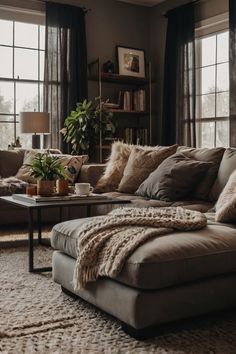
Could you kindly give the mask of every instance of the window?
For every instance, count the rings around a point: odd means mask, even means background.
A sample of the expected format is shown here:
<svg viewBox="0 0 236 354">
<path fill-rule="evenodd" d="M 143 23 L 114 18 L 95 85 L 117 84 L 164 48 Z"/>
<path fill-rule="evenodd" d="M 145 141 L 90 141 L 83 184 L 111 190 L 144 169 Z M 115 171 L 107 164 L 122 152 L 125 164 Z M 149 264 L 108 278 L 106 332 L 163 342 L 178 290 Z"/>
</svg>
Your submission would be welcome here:
<svg viewBox="0 0 236 354">
<path fill-rule="evenodd" d="M 196 120 L 197 124 L 196 128 L 197 136 L 197 147 L 204 147 L 229 146 L 229 61 L 228 54 L 229 30 L 221 30 L 221 31 L 200 37 L 196 39 Z"/>
<path fill-rule="evenodd" d="M 44 57 L 45 45 L 44 41 L 45 35 L 45 27 L 42 25 L 11 20 L 0 20 L 0 137 L 0 149 L 6 149 L 9 144 L 16 141 L 16 138 L 19 137 L 23 147 L 31 147 L 31 135 L 20 134 L 19 127 L 19 112 L 24 111 L 42 111 L 43 107 L 43 87 Z"/>
</svg>

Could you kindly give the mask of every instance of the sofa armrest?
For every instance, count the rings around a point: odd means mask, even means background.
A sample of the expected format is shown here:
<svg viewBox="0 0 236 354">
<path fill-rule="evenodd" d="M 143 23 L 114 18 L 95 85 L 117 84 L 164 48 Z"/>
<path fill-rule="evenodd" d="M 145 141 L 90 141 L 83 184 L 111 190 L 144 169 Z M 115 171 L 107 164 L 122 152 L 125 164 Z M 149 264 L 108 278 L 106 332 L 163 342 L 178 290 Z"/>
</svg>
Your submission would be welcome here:
<svg viewBox="0 0 236 354">
<path fill-rule="evenodd" d="M 84 165 L 83 165 L 80 171 L 78 182 L 82 182 L 80 183 L 86 182 L 90 183 L 93 186 L 95 186 L 97 182 L 102 175 L 105 169 L 106 165 L 104 164 L 86 164 Z"/>
</svg>

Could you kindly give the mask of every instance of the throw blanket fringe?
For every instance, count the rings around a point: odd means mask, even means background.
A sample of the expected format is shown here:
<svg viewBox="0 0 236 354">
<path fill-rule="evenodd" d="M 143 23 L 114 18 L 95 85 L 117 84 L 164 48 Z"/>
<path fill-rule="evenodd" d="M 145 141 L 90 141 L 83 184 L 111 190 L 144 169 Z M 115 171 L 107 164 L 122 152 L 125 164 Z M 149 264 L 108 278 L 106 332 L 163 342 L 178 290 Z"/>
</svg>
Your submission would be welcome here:
<svg viewBox="0 0 236 354">
<path fill-rule="evenodd" d="M 105 276 L 113 278 L 117 276 L 121 271 L 127 258 L 133 253 L 135 249 L 151 238 L 169 233 L 178 230 L 185 231 L 201 229 L 206 226 L 207 221 L 205 215 L 199 212 L 185 209 L 178 207 L 169 207 L 167 208 L 119 208 L 114 210 L 106 216 L 101 216 L 93 218 L 78 230 L 79 234 L 78 241 L 78 257 L 75 268 L 73 280 L 75 290 L 85 287 L 88 282 L 94 281 L 101 276 Z"/>
</svg>

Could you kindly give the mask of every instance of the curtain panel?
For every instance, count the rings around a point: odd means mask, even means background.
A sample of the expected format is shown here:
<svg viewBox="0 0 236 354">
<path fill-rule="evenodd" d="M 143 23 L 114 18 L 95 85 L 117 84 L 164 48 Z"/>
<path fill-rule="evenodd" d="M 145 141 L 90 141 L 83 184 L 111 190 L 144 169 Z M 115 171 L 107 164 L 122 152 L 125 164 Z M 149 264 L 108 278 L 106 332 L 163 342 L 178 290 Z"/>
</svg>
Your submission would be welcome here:
<svg viewBox="0 0 236 354">
<path fill-rule="evenodd" d="M 229 103 L 230 112 L 229 116 L 230 136 L 229 145 L 236 148 L 236 0 L 229 0 L 229 87 L 230 95 L 229 93 L 230 105 Z"/>
<path fill-rule="evenodd" d="M 64 143 L 62 134 L 58 131 L 64 126 L 64 122 L 71 110 L 75 108 L 77 102 L 87 98 L 87 55 L 85 25 L 85 13 L 83 9 L 79 7 L 47 2 L 46 7 L 45 61 L 44 82 L 44 110 L 50 113 L 51 121 L 51 134 L 46 139 L 45 145 L 55 148 L 59 148 L 64 152 L 69 152 L 69 147 Z"/>
<path fill-rule="evenodd" d="M 195 31 L 194 3 L 191 3 L 171 10 L 167 14 L 168 22 L 167 31 L 165 57 L 164 84 L 163 109 L 162 122 L 162 143 L 166 145 L 177 143 L 181 145 L 196 146 L 196 133 L 195 110 Z"/>
</svg>

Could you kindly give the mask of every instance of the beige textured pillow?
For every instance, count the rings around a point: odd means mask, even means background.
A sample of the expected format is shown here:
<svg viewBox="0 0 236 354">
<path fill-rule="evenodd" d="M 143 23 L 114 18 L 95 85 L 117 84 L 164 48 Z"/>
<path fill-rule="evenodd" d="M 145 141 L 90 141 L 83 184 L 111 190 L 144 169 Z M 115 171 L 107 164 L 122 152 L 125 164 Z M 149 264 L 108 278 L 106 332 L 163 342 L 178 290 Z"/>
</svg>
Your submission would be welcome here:
<svg viewBox="0 0 236 354">
<path fill-rule="evenodd" d="M 215 206 L 216 212 L 215 216 L 215 220 L 219 222 L 236 222 L 236 170 L 234 170 L 229 179 L 225 187 L 220 195 L 218 200 Z"/>
<path fill-rule="evenodd" d="M 111 154 L 107 163 L 105 171 L 103 175 L 97 183 L 94 191 L 98 193 L 102 193 L 114 191 L 117 189 L 122 178 L 124 170 L 131 152 L 134 147 L 138 147 L 143 150 L 147 150 L 151 151 L 162 148 L 164 147 L 150 146 L 143 146 L 128 144 L 119 141 L 112 143 Z"/>
<path fill-rule="evenodd" d="M 127 162 L 132 149 L 133 145 L 126 144 L 119 141 L 112 143 L 111 153 L 104 174 L 97 183 L 95 188 L 95 192 L 100 193 L 108 192 L 116 190 L 123 175 L 123 172 Z"/>
<path fill-rule="evenodd" d="M 124 173 L 119 185 L 118 190 L 120 192 L 133 194 L 138 188 L 145 179 L 167 158 L 176 152 L 177 148 L 177 145 L 173 145 L 169 147 L 158 147 L 154 150 L 143 149 L 139 147 L 134 147 L 131 152 L 126 166 L 124 170 Z"/>
<path fill-rule="evenodd" d="M 26 150 L 24 156 L 23 164 L 22 165 L 18 171 L 15 177 L 23 181 L 30 183 L 37 183 L 37 180 L 33 177 L 30 174 L 30 167 L 27 165 L 30 164 L 34 158 L 39 152 L 38 150 Z"/>
</svg>

